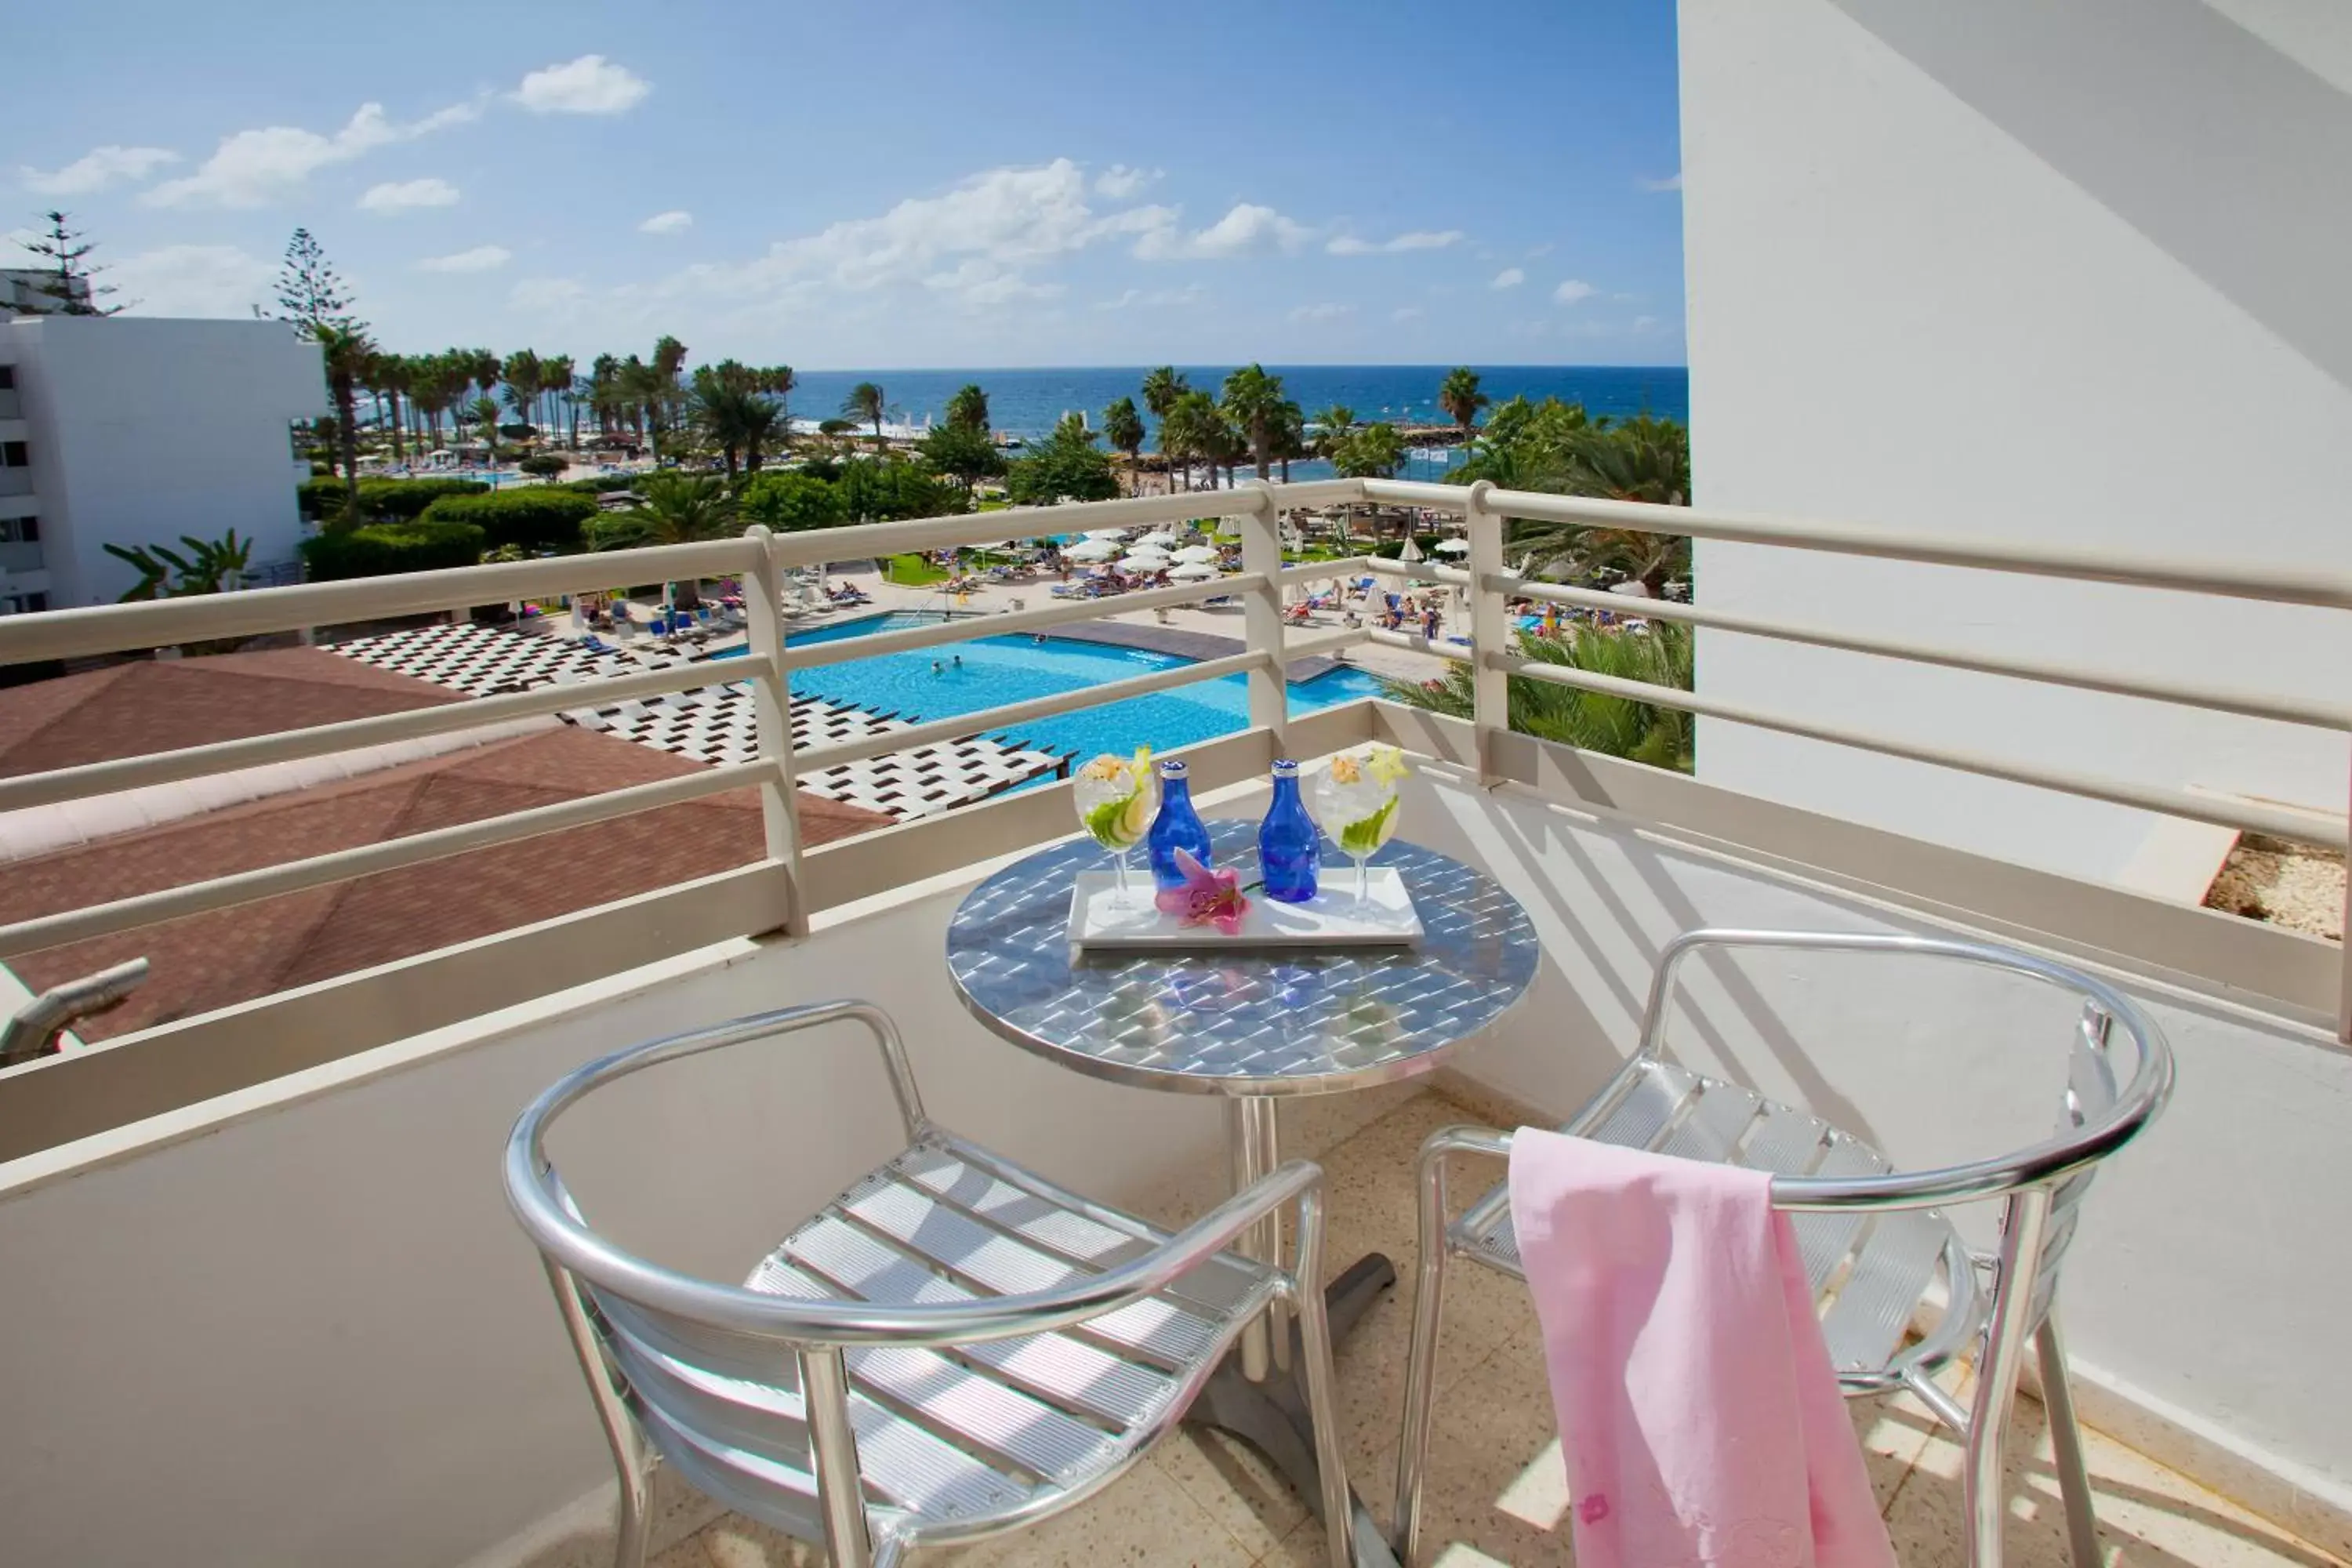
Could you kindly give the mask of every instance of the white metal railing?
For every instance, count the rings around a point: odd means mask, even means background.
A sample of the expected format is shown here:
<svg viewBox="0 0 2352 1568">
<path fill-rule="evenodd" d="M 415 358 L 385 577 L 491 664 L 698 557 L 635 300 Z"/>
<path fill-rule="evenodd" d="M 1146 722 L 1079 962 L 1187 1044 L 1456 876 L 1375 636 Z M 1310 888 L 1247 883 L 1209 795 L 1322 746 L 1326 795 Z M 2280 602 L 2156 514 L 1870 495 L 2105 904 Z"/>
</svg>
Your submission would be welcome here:
<svg viewBox="0 0 2352 1568">
<path fill-rule="evenodd" d="M 982 732 L 1237 672 L 1248 676 L 1250 725 L 1281 752 L 1288 722 L 1284 672 L 1288 660 L 1369 641 L 1416 647 L 1470 664 L 1481 759 L 1507 724 L 1507 679 L 1549 681 L 2195 820 L 2333 846 L 2347 842 L 2345 816 L 2088 774 L 1957 747 L 1934 747 L 1720 698 L 1530 661 L 1511 649 L 1505 609 L 1511 595 L 1626 612 L 1623 598 L 1522 579 L 1504 570 L 1505 518 L 1529 518 L 2342 609 L 2352 608 L 2352 575 L 2085 552 L 2044 545 L 1922 537 L 1893 530 L 1461 487 L 1380 480 L 1334 480 L 966 515 L 778 535 L 755 527 L 735 540 L 0 618 L 0 664 L 62 659 L 599 590 L 616 583 L 735 575 L 744 580 L 750 646 L 742 661 L 635 672 L 445 706 L 0 780 L 0 811 L 45 805 L 722 682 L 749 681 L 759 709 L 759 760 L 0 926 L 0 959 L 749 786 L 761 791 L 767 869 L 783 881 L 788 930 L 805 931 L 794 773 Z M 1096 527 L 1155 525 L 1213 515 L 1239 521 L 1244 570 L 1222 580 L 788 648 L 780 611 L 784 573 L 831 562 Z M 1162 672 L 793 752 L 785 719 L 793 669 L 1070 624 L 1126 609 L 1176 606 L 1228 595 L 1244 603 L 1244 651 Z M 1639 613 L 1750 635 L 2342 731 L 2352 729 L 2352 704 L 2079 668 L 1645 600 Z M 1471 549 L 1465 568 L 1368 558 L 1285 567 L 1277 521 L 1282 510 L 1370 501 L 1462 515 Z M 1472 641 L 1458 647 L 1365 626 L 1286 636 L 1281 598 L 1289 586 L 1366 572 L 1462 587 L 1471 600 Z"/>
</svg>

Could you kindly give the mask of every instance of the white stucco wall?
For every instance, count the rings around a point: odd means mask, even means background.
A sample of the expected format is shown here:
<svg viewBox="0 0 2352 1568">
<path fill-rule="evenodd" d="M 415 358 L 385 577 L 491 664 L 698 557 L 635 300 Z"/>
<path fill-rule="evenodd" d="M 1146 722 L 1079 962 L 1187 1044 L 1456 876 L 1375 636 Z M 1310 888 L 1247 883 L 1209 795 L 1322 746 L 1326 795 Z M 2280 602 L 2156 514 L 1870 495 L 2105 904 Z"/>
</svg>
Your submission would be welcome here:
<svg viewBox="0 0 2352 1568">
<path fill-rule="evenodd" d="M 103 544 L 174 543 L 184 534 L 215 540 L 232 529 L 253 541 L 255 566 L 293 559 L 301 531 L 295 494 L 300 474 L 289 440 L 289 421 L 323 414 L 327 402 L 320 353 L 279 321 L 37 317 L 0 325 L 11 341 L 26 420 L 54 609 L 113 601 L 137 581 L 137 573 L 103 551 Z"/>
<path fill-rule="evenodd" d="M 424 1568 L 480 1561 L 608 1479 L 598 1435 L 544 1285 L 499 1194 L 497 1152 L 515 1110 L 565 1069 L 614 1046 L 740 1012 L 850 994 L 885 1000 L 905 1026 L 933 1115 L 1112 1201 L 1142 1201 L 1223 1169 L 1217 1104 L 1099 1085 L 994 1041 L 961 1013 L 938 959 L 953 888 L 709 973 L 512 1028 L 387 1074 L 0 1202 L 0 1500 L 13 1565 L 170 1562 Z M 2326 1354 L 2352 1279 L 2338 1237 L 2352 1232 L 2341 1154 L 2352 1128 L 2352 1060 L 2317 1033 L 2159 994 L 2149 1004 L 2180 1055 L 2181 1093 L 2162 1122 L 2101 1177 L 2068 1265 L 2064 1300 L 2077 1363 L 2109 1414 L 2155 1401 L 2290 1484 L 2263 1494 L 2287 1519 L 2296 1485 L 2352 1518 L 2352 1373 Z M 1874 1135 L 1907 1163 L 1988 1152 L 2040 1137 L 2054 1120 L 2073 1008 L 2000 975 L 1943 975 L 1909 962 L 1833 976 L 1803 963 L 1748 958 L 1696 980 L 1670 1038 L 1682 1059 L 1731 1070 Z M 1871 907 L 1431 768 L 1407 787 L 1408 833 L 1489 868 L 1528 907 L 1548 955 L 1530 999 L 1459 1066 L 1557 1116 L 1581 1101 L 1628 1051 L 1656 951 L 1675 932 L 1702 923 L 1887 929 Z M 865 1049 L 847 1035 L 634 1079 L 614 1101 L 640 1120 L 636 1143 L 587 1110 L 557 1152 L 589 1212 L 629 1241 L 684 1267 L 740 1271 L 784 1224 L 880 1152 L 892 1131 L 887 1090 Z"/>
<path fill-rule="evenodd" d="M 2062 6 L 2011 0 L 1954 8 L 1924 0 L 1681 0 L 1682 101 L 1695 495 L 1706 506 L 1874 521 L 1933 533 L 2043 541 L 2280 565 L 2352 561 L 2352 300 L 2336 275 L 2352 230 L 2352 18 L 2336 0 L 2085 0 Z M 1702 542 L 1696 578 L 1708 605 L 1871 632 L 2286 690 L 2335 687 L 2352 655 L 2352 625 L 2326 613 Z M 1921 740 L 1985 749 L 2090 772 L 2343 810 L 2347 787 L 2344 741 L 2309 731 L 1706 632 L 1698 644 L 1701 690 Z M 2121 880 L 2157 825 L 2144 814 L 1703 720 L 1697 765 L 1707 781 L 2054 870 Z"/>
</svg>

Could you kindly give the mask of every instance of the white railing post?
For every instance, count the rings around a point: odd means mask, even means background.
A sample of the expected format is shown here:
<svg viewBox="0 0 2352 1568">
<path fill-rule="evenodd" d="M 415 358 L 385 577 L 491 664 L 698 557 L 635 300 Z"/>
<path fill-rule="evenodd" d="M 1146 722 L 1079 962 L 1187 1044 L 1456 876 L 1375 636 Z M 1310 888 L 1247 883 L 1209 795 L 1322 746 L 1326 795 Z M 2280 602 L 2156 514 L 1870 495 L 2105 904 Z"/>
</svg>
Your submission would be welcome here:
<svg viewBox="0 0 2352 1568">
<path fill-rule="evenodd" d="M 1276 500 L 1271 485 L 1257 479 L 1233 493 L 1253 495 L 1254 510 L 1234 514 L 1242 523 L 1243 572 L 1262 576 L 1263 585 L 1244 593 L 1245 641 L 1251 653 L 1270 656 L 1247 675 L 1251 727 L 1268 729 L 1273 738 L 1273 758 L 1287 757 L 1287 705 L 1281 578 L 1283 565 Z"/>
<path fill-rule="evenodd" d="M 780 863 L 787 881 L 788 905 L 787 935 L 806 935 L 808 921 L 802 879 L 790 713 L 789 673 L 783 659 L 784 639 L 781 618 L 782 574 L 771 547 L 772 532 L 762 524 L 753 524 L 745 532 L 753 548 L 743 592 L 750 654 L 766 671 L 751 679 L 760 758 L 773 764 L 773 773 L 761 787 L 766 850 L 769 859 Z"/>
<path fill-rule="evenodd" d="M 2352 878 L 2347 878 L 2343 910 L 2340 944 L 2342 971 L 2339 984 L 2337 1035 L 2340 1043 L 2352 1045 Z M 2347 867 L 2352 867 L 2352 845 L 2347 845 Z"/>
<path fill-rule="evenodd" d="M 1487 499 L 1495 486 L 1483 479 L 1470 485 L 1464 505 L 1469 554 L 1474 724 L 1482 784 L 1497 784 L 1501 776 L 1495 754 L 1496 738 L 1508 731 L 1508 677 L 1495 662 L 1508 652 L 1507 604 L 1504 593 L 1495 581 L 1504 572 L 1504 521 L 1487 510 Z"/>
</svg>

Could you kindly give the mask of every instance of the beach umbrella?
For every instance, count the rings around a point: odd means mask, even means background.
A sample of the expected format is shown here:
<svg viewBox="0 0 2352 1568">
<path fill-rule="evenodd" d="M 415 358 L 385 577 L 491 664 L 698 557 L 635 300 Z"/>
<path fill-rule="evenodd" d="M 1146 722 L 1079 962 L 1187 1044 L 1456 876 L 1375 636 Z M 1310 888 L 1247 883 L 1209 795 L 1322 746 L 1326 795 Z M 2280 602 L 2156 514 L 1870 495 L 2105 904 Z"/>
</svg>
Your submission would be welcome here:
<svg viewBox="0 0 2352 1568">
<path fill-rule="evenodd" d="M 1170 574 L 1172 578 L 1182 581 L 1204 581 L 1214 580 L 1223 574 L 1216 567 L 1206 563 L 1192 562 L 1175 567 Z"/>
<path fill-rule="evenodd" d="M 1083 562 L 1102 562 L 1110 560 L 1120 553 L 1120 546 L 1114 541 L 1090 539 L 1064 552 L 1068 559 Z"/>
<path fill-rule="evenodd" d="M 1162 529 L 1144 534 L 1136 542 L 1139 545 L 1165 547 L 1173 545 L 1177 542 L 1175 534 Z"/>
<path fill-rule="evenodd" d="M 1213 563 L 1220 559 L 1221 552 L 1213 547 L 1206 545 L 1190 545 L 1174 552 L 1174 560 L 1186 563 Z"/>
<path fill-rule="evenodd" d="M 1408 563 L 1417 563 L 1426 560 L 1414 538 L 1408 532 L 1399 557 L 1402 562 Z"/>
<path fill-rule="evenodd" d="M 1458 555 L 1467 553 L 1470 549 L 1469 543 L 1465 541 L 1458 539 L 1450 539 L 1440 542 L 1435 547 L 1438 552 L 1449 555 Z"/>
<path fill-rule="evenodd" d="M 1168 557 L 1155 552 L 1142 552 L 1127 555 L 1118 563 L 1121 569 L 1132 573 L 1156 573 L 1168 567 L 1171 563 Z"/>
<path fill-rule="evenodd" d="M 1106 540 L 1115 542 L 1125 541 L 1129 531 L 1117 528 L 1108 528 L 1086 531 L 1086 537 L 1090 540 Z"/>
</svg>

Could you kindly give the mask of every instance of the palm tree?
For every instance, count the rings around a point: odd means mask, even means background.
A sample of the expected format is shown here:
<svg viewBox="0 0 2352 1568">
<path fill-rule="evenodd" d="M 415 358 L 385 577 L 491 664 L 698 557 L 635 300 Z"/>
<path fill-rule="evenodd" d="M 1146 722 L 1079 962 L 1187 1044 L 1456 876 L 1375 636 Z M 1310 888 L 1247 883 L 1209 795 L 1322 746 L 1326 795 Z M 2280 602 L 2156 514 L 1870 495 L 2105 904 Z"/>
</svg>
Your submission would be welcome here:
<svg viewBox="0 0 2352 1568">
<path fill-rule="evenodd" d="M 1130 490 L 1139 489 L 1139 471 L 1137 467 L 1145 437 L 1144 424 L 1131 397 L 1122 396 L 1110 404 L 1105 410 L 1103 432 L 1110 446 L 1125 454 L 1128 459 Z"/>
<path fill-rule="evenodd" d="M 1155 419 L 1165 420 L 1177 401 L 1189 388 L 1187 378 L 1171 366 L 1162 365 L 1148 373 L 1141 384 L 1141 394 L 1146 408 Z"/>
<path fill-rule="evenodd" d="M 747 378 L 727 376 L 702 371 L 697 374 L 691 405 L 691 418 L 705 438 L 720 449 L 730 486 L 738 475 L 738 453 L 746 456 L 746 467 L 756 473 L 761 464 L 764 447 L 773 440 L 783 420 L 783 409 L 767 395 L 753 389 Z"/>
<path fill-rule="evenodd" d="M 566 409 L 572 410 L 572 445 L 576 447 L 576 408 L 572 406 L 572 394 L 576 376 L 575 363 L 571 355 L 548 356 L 541 363 L 541 390 L 547 399 L 550 425 L 560 424 L 560 414 Z"/>
<path fill-rule="evenodd" d="M 1272 452 L 1279 464 L 1279 477 L 1285 485 L 1290 481 L 1289 464 L 1294 458 L 1303 458 L 1310 454 L 1306 439 L 1304 413 L 1297 402 L 1286 399 L 1281 404 Z"/>
<path fill-rule="evenodd" d="M 660 432 L 662 425 L 662 411 L 675 393 L 675 380 L 663 374 L 658 366 L 646 363 L 633 354 L 625 362 L 619 374 L 619 383 L 633 426 L 642 428 L 656 463 L 661 456 Z"/>
<path fill-rule="evenodd" d="M 1560 493 L 1662 505 L 1688 505 L 1690 477 L 1687 433 L 1678 423 L 1642 416 L 1610 428 L 1584 426 L 1570 431 L 1539 471 L 1528 475 L 1522 486 Z M 1551 522 L 1521 523 L 1512 529 L 1511 546 L 1526 552 L 1528 570 L 1565 565 L 1580 575 L 1612 572 L 1641 581 L 1652 596 L 1664 597 L 1667 583 L 1690 572 L 1690 542 L 1682 536 Z"/>
<path fill-rule="evenodd" d="M 946 406 L 945 418 L 948 425 L 986 434 L 990 427 L 990 409 L 987 393 L 976 384 L 967 384 L 955 393 Z"/>
<path fill-rule="evenodd" d="M 1405 459 L 1405 447 L 1394 426 L 1381 422 L 1357 429 L 1339 445 L 1333 458 L 1335 470 L 1340 477 L 1392 478 Z M 1372 514 L 1377 537 L 1381 515 L 1376 505 Z"/>
<path fill-rule="evenodd" d="M 506 401 L 521 422 L 536 429 L 535 407 L 542 386 L 542 365 L 535 351 L 521 349 L 508 355 L 501 367 L 501 377 L 507 385 Z"/>
<path fill-rule="evenodd" d="M 336 408 L 338 447 L 346 486 L 345 520 L 354 527 L 359 520 L 356 481 L 357 442 L 356 421 L 356 389 L 374 350 L 363 329 L 355 324 L 338 324 L 320 321 L 310 326 L 310 337 L 321 349 L 329 389 Z"/>
<path fill-rule="evenodd" d="M 1283 418 L 1284 398 L 1281 377 L 1265 373 L 1260 364 L 1252 363 L 1232 373 L 1223 383 L 1222 411 L 1245 443 L 1260 480 L 1269 479 L 1276 438 Z"/>
<path fill-rule="evenodd" d="M 495 464 L 499 455 L 499 405 L 496 399 L 486 394 L 473 400 L 467 409 L 476 423 L 488 447 L 489 459 Z"/>
<path fill-rule="evenodd" d="M 686 543 L 722 538 L 735 532 L 739 519 L 738 503 L 725 481 L 716 476 L 657 473 L 646 476 L 635 487 L 643 499 L 639 505 L 613 518 L 610 522 L 625 526 L 609 528 L 599 539 L 598 549 Z M 690 608 L 699 604 L 698 581 L 665 584 L 669 603 Z"/>
<path fill-rule="evenodd" d="M 1202 459 L 1212 464 L 1211 489 L 1214 488 L 1214 451 L 1223 420 L 1213 401 L 1204 390 L 1187 388 L 1181 392 L 1161 421 L 1160 442 L 1162 450 L 1182 463 L 1186 489 L 1192 489 L 1191 474 L 1192 462 Z"/>
<path fill-rule="evenodd" d="M 384 406 L 385 417 L 382 422 L 390 431 L 394 462 L 405 461 L 403 398 L 410 385 L 409 362 L 402 355 L 373 351 L 367 358 L 366 379 Z"/>
<path fill-rule="evenodd" d="M 616 426 L 619 400 L 614 391 L 621 362 L 615 356 L 608 353 L 599 354 L 592 363 L 589 380 L 588 398 L 592 411 L 597 416 L 599 435 L 610 435 Z"/>
<path fill-rule="evenodd" d="M 876 447 L 878 450 L 885 445 L 882 428 L 885 411 L 885 393 L 879 384 L 862 381 L 851 389 L 841 407 L 842 416 L 861 424 L 871 424 Z"/>
<path fill-rule="evenodd" d="M 1686 773 L 1693 770 L 1692 717 L 1684 710 L 1547 682 L 1515 678 L 1507 683 L 1509 729 L 1584 750 Z M 1575 626 L 1560 636 L 1521 636 L 1518 651 L 1532 662 L 1557 665 L 1667 688 L 1689 689 L 1693 687 L 1692 636 L 1687 626 L 1656 620 L 1642 632 Z M 1472 713 L 1471 666 L 1449 661 L 1445 675 L 1427 682 L 1383 680 L 1385 697 L 1399 703 L 1468 718 Z"/>
<path fill-rule="evenodd" d="M 1449 372 L 1441 386 L 1437 399 L 1438 404 L 1455 423 L 1465 442 L 1468 441 L 1478 411 L 1493 401 L 1481 390 L 1479 375 L 1468 366 L 1459 366 Z"/>
<path fill-rule="evenodd" d="M 503 366 L 500 357 L 492 351 L 478 348 L 461 352 L 467 356 L 468 376 L 481 398 L 488 396 L 499 380 Z"/>
</svg>

